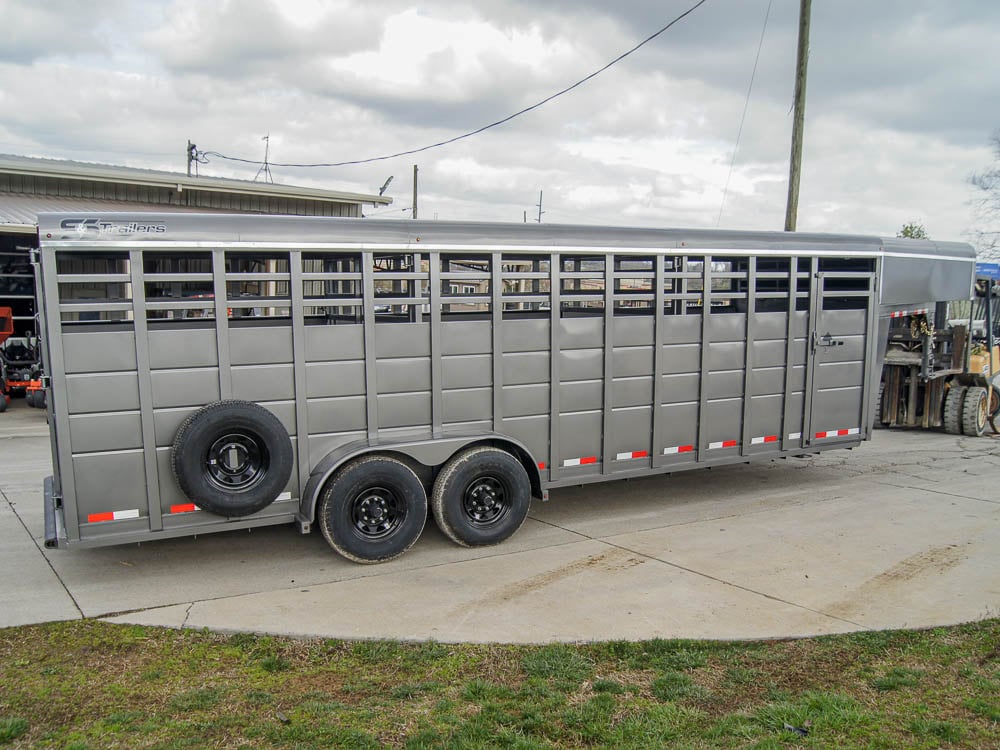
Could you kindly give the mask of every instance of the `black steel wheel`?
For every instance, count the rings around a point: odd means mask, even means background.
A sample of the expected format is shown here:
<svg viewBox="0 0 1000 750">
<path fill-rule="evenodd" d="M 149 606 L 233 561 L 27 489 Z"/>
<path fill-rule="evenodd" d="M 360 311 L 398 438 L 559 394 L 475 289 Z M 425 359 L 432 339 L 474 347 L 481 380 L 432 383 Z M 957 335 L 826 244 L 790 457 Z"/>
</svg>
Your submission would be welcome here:
<svg viewBox="0 0 1000 750">
<path fill-rule="evenodd" d="M 978 386 L 968 387 L 962 406 L 962 430 L 965 435 L 977 437 L 983 435 L 989 416 L 989 394 L 987 388 Z"/>
<path fill-rule="evenodd" d="M 943 426 L 946 433 L 955 435 L 962 434 L 962 425 L 963 403 L 968 388 L 953 381 L 949 386 L 944 400 L 943 415 Z"/>
<path fill-rule="evenodd" d="M 173 471 L 180 487 L 191 501 L 204 510 L 228 517 L 241 517 L 253 514 L 269 506 L 285 488 L 290 478 L 293 465 L 293 453 L 289 436 L 278 418 L 260 405 L 248 401 L 226 400 L 209 405 L 189 416 L 176 434 L 171 455 Z"/>
<path fill-rule="evenodd" d="M 219 436 L 208 449 L 206 465 L 207 478 L 216 487 L 224 491 L 238 492 L 251 487 L 258 483 L 269 467 L 270 457 L 259 436 L 253 433 L 236 431 Z"/>
<path fill-rule="evenodd" d="M 383 562 L 402 555 L 417 541 L 424 527 L 427 515 L 427 497 L 422 483 L 410 467 L 392 456 L 371 455 L 354 460 L 340 469 L 328 483 L 321 497 L 317 511 L 321 531 L 331 547 L 348 559 L 362 563 Z"/>
<path fill-rule="evenodd" d="M 445 465 L 434 484 L 431 500 L 431 507 L 436 523 L 445 535 L 462 546 L 478 546 L 496 544 L 506 539 L 518 530 L 525 520 L 530 504 L 531 489 L 528 475 L 520 461 L 508 452 L 493 447 L 477 447 L 460 453 Z"/>
</svg>

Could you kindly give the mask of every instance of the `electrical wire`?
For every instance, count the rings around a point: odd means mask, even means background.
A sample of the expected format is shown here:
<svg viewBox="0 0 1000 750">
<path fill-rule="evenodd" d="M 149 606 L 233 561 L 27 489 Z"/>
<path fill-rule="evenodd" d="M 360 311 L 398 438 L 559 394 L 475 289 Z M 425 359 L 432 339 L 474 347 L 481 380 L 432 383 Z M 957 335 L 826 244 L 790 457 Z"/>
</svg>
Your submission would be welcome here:
<svg viewBox="0 0 1000 750">
<path fill-rule="evenodd" d="M 736 140 L 722 199 L 716 226 L 720 226 L 732 174 L 737 156 L 755 78 L 773 1 L 769 0 L 765 15 L 761 34 L 753 66 Z"/>
<path fill-rule="evenodd" d="M 412 155 L 454 143 L 471 137 L 506 123 L 536 109 L 573 90 L 592 79 L 623 60 L 671 28 L 707 2 L 709 0 L 700 0 L 692 6 L 654 33 L 604 66 L 569 86 L 536 103 L 506 117 L 474 130 L 433 144 L 388 155 L 356 160 L 328 163 L 282 163 L 270 162 L 270 166 L 288 168 L 339 167 L 364 164 Z M 198 154 L 205 157 L 209 156 L 246 164 L 261 165 L 261 161 L 228 156 L 215 151 L 205 151 Z"/>
</svg>

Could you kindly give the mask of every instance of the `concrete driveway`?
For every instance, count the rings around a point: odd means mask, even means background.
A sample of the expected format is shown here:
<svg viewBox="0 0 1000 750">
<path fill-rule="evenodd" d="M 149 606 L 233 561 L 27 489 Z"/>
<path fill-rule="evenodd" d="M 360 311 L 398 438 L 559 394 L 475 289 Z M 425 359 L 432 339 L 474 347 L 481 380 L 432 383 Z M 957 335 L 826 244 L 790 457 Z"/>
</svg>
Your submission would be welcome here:
<svg viewBox="0 0 1000 750">
<path fill-rule="evenodd" d="M 303 538 L 290 526 L 92 550 L 43 550 L 42 478 L 51 471 L 45 414 L 18 401 L 0 419 L 0 564 L 0 626 L 85 617 L 121 622 L 306 636 L 528 642 L 661 638 L 773 638 L 859 630 L 950 624 L 1000 615 L 1000 442 L 993 438 L 970 439 L 931 432 L 878 431 L 874 440 L 853 451 L 831 451 L 818 457 L 702 471 L 554 491 L 548 504 L 536 503 L 519 534 L 498 547 L 470 551 L 453 545 L 429 523 L 419 543 L 398 561 L 363 567 L 337 557 L 318 534 Z"/>
</svg>

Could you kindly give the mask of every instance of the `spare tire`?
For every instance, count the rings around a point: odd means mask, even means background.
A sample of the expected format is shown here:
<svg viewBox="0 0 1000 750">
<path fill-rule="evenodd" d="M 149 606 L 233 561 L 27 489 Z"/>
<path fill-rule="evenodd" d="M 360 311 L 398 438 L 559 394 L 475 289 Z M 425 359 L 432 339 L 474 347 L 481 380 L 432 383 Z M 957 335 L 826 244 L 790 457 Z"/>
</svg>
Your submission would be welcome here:
<svg viewBox="0 0 1000 750">
<path fill-rule="evenodd" d="M 293 453 L 290 438 L 282 423 L 268 410 L 252 402 L 236 400 L 225 400 L 208 405 L 188 417 L 176 433 L 171 454 L 172 469 L 180 488 L 193 503 L 204 510 L 230 518 L 248 516 L 270 505 L 286 487 L 293 467 Z"/>
</svg>

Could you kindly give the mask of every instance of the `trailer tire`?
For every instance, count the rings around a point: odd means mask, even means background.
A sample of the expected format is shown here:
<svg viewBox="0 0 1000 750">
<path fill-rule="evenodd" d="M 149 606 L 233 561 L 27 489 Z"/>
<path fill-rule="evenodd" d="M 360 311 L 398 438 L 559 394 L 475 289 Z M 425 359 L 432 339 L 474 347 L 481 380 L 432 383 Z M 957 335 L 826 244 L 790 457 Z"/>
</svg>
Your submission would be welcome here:
<svg viewBox="0 0 1000 750">
<path fill-rule="evenodd" d="M 968 388 L 963 402 L 962 413 L 962 427 L 964 435 L 976 437 L 983 435 L 989 415 L 989 394 L 987 388 L 976 386 Z"/>
<path fill-rule="evenodd" d="M 7 395 L 3 393 L 0 393 L 0 414 L 6 411 L 8 406 Z"/>
<path fill-rule="evenodd" d="M 963 402 L 965 398 L 967 387 L 953 382 L 948 389 L 944 402 L 943 417 L 943 425 L 946 433 L 957 435 L 962 434 L 962 426 Z"/>
<path fill-rule="evenodd" d="M 441 531 L 453 541 L 464 547 L 491 545 L 504 541 L 517 531 L 526 519 L 530 504 L 531 492 L 530 480 L 524 467 L 516 457 L 501 449 L 489 447 L 476 447 L 458 454 L 443 467 L 434 484 L 431 500 L 431 508 L 436 522 Z"/>
<path fill-rule="evenodd" d="M 293 452 L 289 435 L 278 418 L 268 410 L 255 403 L 237 400 L 225 400 L 208 405 L 188 417 L 176 433 L 171 454 L 172 469 L 180 488 L 194 504 L 206 511 L 230 518 L 250 516 L 270 505 L 285 488 L 290 478 L 293 465 Z"/>
<path fill-rule="evenodd" d="M 347 559 L 360 563 L 374 563 L 388 561 L 405 553 L 418 539 L 425 525 L 427 514 L 427 497 L 423 484 L 407 464 L 391 456 L 370 455 L 356 459 L 340 469 L 328 483 L 320 499 L 317 515 L 323 536 L 332 548 Z"/>
</svg>

